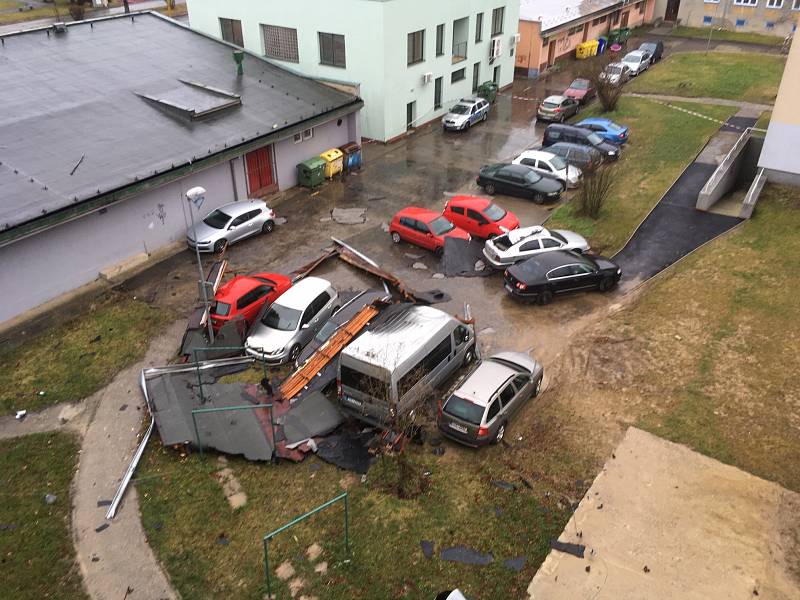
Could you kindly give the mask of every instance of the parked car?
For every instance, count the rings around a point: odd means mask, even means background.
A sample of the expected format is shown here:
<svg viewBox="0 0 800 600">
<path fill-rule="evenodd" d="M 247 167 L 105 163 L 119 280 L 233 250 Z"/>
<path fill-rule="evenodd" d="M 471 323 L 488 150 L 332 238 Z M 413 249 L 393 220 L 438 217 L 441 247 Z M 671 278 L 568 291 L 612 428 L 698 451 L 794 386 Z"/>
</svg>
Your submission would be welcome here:
<svg viewBox="0 0 800 600">
<path fill-rule="evenodd" d="M 603 158 L 599 151 L 593 147 L 565 142 L 559 142 L 547 147 L 546 151 L 560 157 L 572 167 L 574 165 L 583 170 L 590 168 L 601 163 Z"/>
<path fill-rule="evenodd" d="M 341 307 L 334 312 L 328 321 L 326 321 L 315 336 L 303 349 L 298 358 L 298 363 L 302 364 L 309 358 L 337 331 L 344 325 L 348 323 L 362 308 L 376 301 L 387 297 L 385 290 L 371 290 L 360 292 L 350 299 L 343 303 Z"/>
<path fill-rule="evenodd" d="M 574 232 L 563 230 L 549 230 L 541 226 L 532 226 L 514 230 L 504 235 L 486 241 L 483 251 L 484 257 L 488 264 L 497 269 L 502 269 L 539 254 L 559 250 L 570 250 L 581 253 L 589 251 L 589 245 L 585 238 Z"/>
<path fill-rule="evenodd" d="M 248 354 L 268 363 L 277 364 L 296 361 L 302 349 L 318 332 L 339 306 L 338 294 L 328 281 L 317 277 L 307 277 L 300 280 L 275 300 L 272 304 L 260 317 L 244 343 Z"/>
<path fill-rule="evenodd" d="M 628 128 L 624 126 L 615 123 L 609 119 L 601 118 L 588 118 L 576 123 L 576 126 L 585 128 L 595 132 L 609 142 L 619 145 L 626 143 L 628 140 Z"/>
<path fill-rule="evenodd" d="M 640 50 L 635 50 L 625 55 L 621 62 L 630 69 L 630 75 L 634 77 L 647 70 L 650 64 L 650 60 L 651 56 L 648 52 Z"/>
<path fill-rule="evenodd" d="M 276 273 L 259 273 L 251 275 L 238 275 L 220 287 L 216 293 L 211 307 L 210 314 L 213 329 L 217 333 L 220 328 L 233 319 L 242 318 L 246 321 L 248 328 L 252 326 L 262 308 L 269 305 L 279 296 L 291 287 L 292 283 L 290 278 L 284 275 Z"/>
<path fill-rule="evenodd" d="M 514 213 L 502 208 L 485 198 L 459 195 L 451 198 L 446 204 L 443 214 L 446 218 L 458 227 L 467 232 L 472 236 L 485 239 L 501 235 L 519 226 L 519 220 Z"/>
<path fill-rule="evenodd" d="M 563 95 L 568 98 L 576 100 L 581 104 L 585 104 L 596 96 L 596 91 L 590 80 L 583 78 L 576 78 L 564 92 Z"/>
<path fill-rule="evenodd" d="M 401 210 L 395 215 L 390 224 L 389 233 L 394 243 L 407 242 L 432 251 L 438 255 L 442 255 L 446 237 L 469 240 L 469 234 L 456 226 L 441 214 L 429 209 L 410 206 Z"/>
<path fill-rule="evenodd" d="M 504 284 L 507 291 L 513 296 L 523 299 L 535 300 L 542 305 L 549 304 L 555 295 L 597 289 L 604 292 L 613 288 L 618 282 L 621 276 L 621 269 L 605 257 L 589 256 L 565 250 L 557 250 L 540 254 L 510 267 L 505 271 Z"/>
<path fill-rule="evenodd" d="M 490 108 L 490 103 L 482 98 L 473 98 L 471 99 L 462 99 L 452 107 L 448 113 L 442 117 L 442 125 L 445 130 L 466 130 L 476 123 L 487 119 Z"/>
<path fill-rule="evenodd" d="M 645 42 L 640 45 L 639 50 L 649 53 L 651 56 L 650 60 L 650 64 L 653 64 L 661 59 L 663 55 L 664 46 L 662 41 L 648 41 L 650 42 Z"/>
<path fill-rule="evenodd" d="M 614 85 L 620 85 L 628 82 L 631 76 L 630 69 L 628 66 L 621 62 L 617 62 L 608 64 L 600 76 L 600 78 L 609 82 Z"/>
<path fill-rule="evenodd" d="M 546 128 L 543 136 L 542 145 L 545 148 L 559 142 L 565 142 L 579 144 L 593 147 L 600 152 L 605 159 L 614 160 L 619 158 L 620 150 L 619 146 L 610 143 L 606 141 L 598 134 L 588 129 L 562 124 L 551 124 Z"/>
<path fill-rule="evenodd" d="M 570 165 L 563 159 L 556 155 L 546 151 L 536 150 L 529 150 L 522 153 L 512 161 L 512 164 L 517 164 L 524 165 L 534 170 L 544 176 L 558 180 L 564 189 L 578 187 L 582 179 L 582 171 L 578 167 Z"/>
<path fill-rule="evenodd" d="M 437 424 L 440 432 L 447 437 L 466 445 L 475 447 L 491 443 L 499 443 L 504 437 L 509 422 L 526 402 L 540 393 L 543 376 L 543 367 L 537 360 L 525 354 L 514 352 L 501 352 L 480 362 L 464 381 L 442 405 L 438 413 Z"/>
<path fill-rule="evenodd" d="M 568 118 L 573 116 L 578 113 L 580 106 L 578 101 L 565 96 L 549 96 L 540 104 L 537 110 L 537 119 L 543 120 L 563 122 Z"/>
<path fill-rule="evenodd" d="M 559 199 L 562 192 L 562 184 L 554 179 L 546 178 L 524 165 L 504 164 L 497 164 L 482 167 L 476 180 L 477 184 L 483 188 L 487 194 L 493 195 L 497 192 L 532 199 L 535 203 L 540 204 L 546 200 L 555 201 Z"/>
<path fill-rule="evenodd" d="M 275 226 L 275 213 L 262 200 L 244 200 L 223 205 L 210 213 L 199 223 L 187 230 L 187 245 L 194 250 L 196 245 L 200 252 L 221 252 L 229 245 L 256 234 L 261 233 L 271 233 Z"/>
</svg>

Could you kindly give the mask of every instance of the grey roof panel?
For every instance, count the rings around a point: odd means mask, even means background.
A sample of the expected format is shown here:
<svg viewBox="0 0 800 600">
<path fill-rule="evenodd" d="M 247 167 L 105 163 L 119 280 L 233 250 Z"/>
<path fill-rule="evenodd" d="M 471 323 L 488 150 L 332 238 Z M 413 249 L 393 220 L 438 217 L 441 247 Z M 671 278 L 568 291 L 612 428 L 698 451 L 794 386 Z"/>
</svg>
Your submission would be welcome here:
<svg viewBox="0 0 800 600">
<path fill-rule="evenodd" d="M 520 0 L 520 20 L 541 22 L 541 29 L 544 34 L 565 24 L 587 16 L 593 15 L 622 4 L 622 0 Z"/>
<path fill-rule="evenodd" d="M 245 51 L 244 75 L 237 78 L 232 46 L 150 13 L 69 24 L 66 33 L 56 34 L 46 28 L 4 36 L 0 52 L 0 198 L 0 231 L 19 225 L 68 206 L 302 122 L 325 113 L 358 102 L 354 96 L 283 69 Z M 201 118 L 190 118 L 141 96 L 173 95 L 198 107 L 213 104 L 212 93 L 200 94 L 184 81 L 199 84 L 241 97 L 241 106 L 232 106 Z"/>
</svg>

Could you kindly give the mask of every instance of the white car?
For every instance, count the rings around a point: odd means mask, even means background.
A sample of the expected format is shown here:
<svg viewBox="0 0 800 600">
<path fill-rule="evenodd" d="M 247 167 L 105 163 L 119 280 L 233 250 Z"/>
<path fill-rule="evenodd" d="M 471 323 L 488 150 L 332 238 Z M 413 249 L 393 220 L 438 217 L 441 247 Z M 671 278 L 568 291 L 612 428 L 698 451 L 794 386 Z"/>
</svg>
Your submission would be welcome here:
<svg viewBox="0 0 800 600">
<path fill-rule="evenodd" d="M 549 152 L 538 150 L 530 150 L 522 153 L 512 161 L 513 163 L 527 166 L 544 176 L 556 179 L 562 183 L 565 188 L 574 188 L 579 186 L 582 180 L 582 171 L 577 167 L 569 164 L 561 157 Z"/>
<path fill-rule="evenodd" d="M 556 250 L 570 250 L 581 253 L 587 252 L 589 248 L 587 241 L 581 235 L 565 230 L 549 230 L 541 226 L 532 226 L 513 230 L 505 234 L 486 241 L 483 251 L 484 258 L 493 268 L 502 269 L 541 253 Z"/>
<path fill-rule="evenodd" d="M 452 107 L 448 113 L 442 117 L 441 123 L 445 130 L 465 130 L 479 122 L 487 119 L 490 108 L 490 103 L 482 98 L 470 98 L 468 99 L 462 99 Z"/>
<path fill-rule="evenodd" d="M 649 68 L 651 55 L 648 52 L 640 50 L 636 50 L 625 55 L 621 62 L 630 69 L 630 76 L 636 76 Z"/>
</svg>

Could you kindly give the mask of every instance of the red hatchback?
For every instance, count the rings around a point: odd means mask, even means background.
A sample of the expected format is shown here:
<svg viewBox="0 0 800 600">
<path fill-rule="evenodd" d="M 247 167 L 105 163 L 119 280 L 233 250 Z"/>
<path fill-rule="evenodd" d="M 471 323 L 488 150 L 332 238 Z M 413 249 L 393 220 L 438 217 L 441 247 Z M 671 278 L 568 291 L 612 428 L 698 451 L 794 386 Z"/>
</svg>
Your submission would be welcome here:
<svg viewBox="0 0 800 600">
<path fill-rule="evenodd" d="M 245 319 L 249 328 L 257 317 L 262 307 L 266 304 L 270 304 L 292 286 L 291 279 L 283 275 L 275 273 L 258 273 L 253 275 L 238 275 L 218 289 L 211 307 L 211 317 L 213 329 L 216 333 L 227 322 L 240 317 Z"/>
<path fill-rule="evenodd" d="M 596 95 L 596 90 L 588 79 L 578 78 L 573 81 L 569 87 L 564 91 L 563 95 L 578 101 L 582 104 L 586 104 L 590 100 Z"/>
<path fill-rule="evenodd" d="M 469 196 L 454 196 L 446 204 L 443 215 L 450 221 L 473 236 L 485 239 L 501 235 L 519 227 L 519 220 L 515 214 L 500 207 L 489 200 L 484 198 Z"/>
<path fill-rule="evenodd" d="M 390 224 L 389 231 L 394 242 L 398 243 L 402 240 L 433 251 L 437 254 L 442 254 L 446 237 L 470 240 L 469 234 L 456 226 L 439 213 L 427 209 L 415 207 L 407 207 L 397 213 Z"/>
</svg>

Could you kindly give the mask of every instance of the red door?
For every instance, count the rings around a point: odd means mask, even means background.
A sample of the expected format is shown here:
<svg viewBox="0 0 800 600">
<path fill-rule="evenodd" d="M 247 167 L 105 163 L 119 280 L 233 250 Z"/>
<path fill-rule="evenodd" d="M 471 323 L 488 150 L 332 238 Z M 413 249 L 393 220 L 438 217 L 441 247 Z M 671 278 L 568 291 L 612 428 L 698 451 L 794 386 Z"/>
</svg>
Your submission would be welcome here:
<svg viewBox="0 0 800 600">
<path fill-rule="evenodd" d="M 271 191 L 274 184 L 272 171 L 270 147 L 267 146 L 246 154 L 246 162 L 248 181 L 248 188 L 250 196 L 254 196 Z"/>
</svg>

